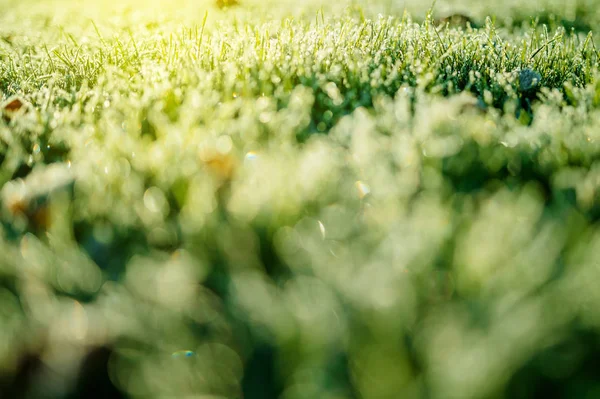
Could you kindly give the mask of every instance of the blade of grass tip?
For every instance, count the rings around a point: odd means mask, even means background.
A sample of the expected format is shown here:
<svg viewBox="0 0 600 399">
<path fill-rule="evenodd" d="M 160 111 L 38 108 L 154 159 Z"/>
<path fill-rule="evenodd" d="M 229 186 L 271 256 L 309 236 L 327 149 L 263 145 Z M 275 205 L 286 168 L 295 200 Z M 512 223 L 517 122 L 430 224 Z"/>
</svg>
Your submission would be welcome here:
<svg viewBox="0 0 600 399">
<path fill-rule="evenodd" d="M 426 16 L 425 25 L 426 23 L 426 28 L 428 31 L 431 22 L 433 21 L 432 16 L 433 18 L 433 13 L 437 0 L 433 0 L 433 1 L 430 7 L 427 12 Z"/>
<path fill-rule="evenodd" d="M 452 55 L 451 49 L 452 50 L 456 47 L 458 43 L 454 43 L 453 45 L 452 43 L 442 55 L 438 57 L 436 61 L 437 61 L 438 65 L 442 65 L 441 64 L 444 60 Z"/>
<path fill-rule="evenodd" d="M 581 52 L 582 58 L 585 53 L 585 51 L 592 37 L 592 32 L 590 31 L 587 36 L 582 47 Z"/>
<path fill-rule="evenodd" d="M 346 31 L 345 33 L 346 22 L 344 21 L 342 24 L 338 38 L 334 46 L 334 51 L 331 53 L 333 54 L 337 52 L 337 50 L 345 36 Z"/>
<path fill-rule="evenodd" d="M 169 36 L 169 55 L 168 53 L 169 58 L 168 65 L 171 65 L 173 59 L 175 55 L 175 53 L 174 38 L 173 33 L 170 33 Z"/>
<path fill-rule="evenodd" d="M 496 56 L 501 57 L 501 55 L 497 50 L 495 44 L 494 44 L 489 36 L 486 37 L 489 46 L 491 47 L 496 55 Z"/>
<path fill-rule="evenodd" d="M 233 25 L 233 27 L 235 31 L 235 33 L 239 35 L 240 33 L 240 21 L 239 21 L 237 16 L 234 16 Z"/>
<path fill-rule="evenodd" d="M 115 38 L 116 46 L 117 50 L 118 49 L 122 59 L 125 59 L 126 57 L 125 50 L 124 52 L 123 46 L 120 40 L 121 39 Z"/>
<path fill-rule="evenodd" d="M 597 60 L 597 63 L 600 58 L 600 54 L 597 49 L 595 43 L 592 36 L 591 40 L 592 46 L 597 58 L 596 62 Z"/>
<path fill-rule="evenodd" d="M 134 39 L 133 34 L 130 28 L 128 28 L 127 31 L 130 37 L 135 53 L 136 59 L 139 67 L 140 65 L 141 67 L 141 62 L 139 53 L 138 48 Z"/>
<path fill-rule="evenodd" d="M 444 54 L 448 51 L 448 50 L 441 37 L 438 30 L 434 26 L 434 29 L 433 29 L 438 39 L 440 44 L 442 47 Z"/>
<path fill-rule="evenodd" d="M 71 65 L 75 66 L 76 65 L 79 58 L 79 56 L 82 46 L 78 46 L 75 54 L 72 61 L 71 60 Z"/>
<path fill-rule="evenodd" d="M 78 43 L 72 34 L 68 33 L 66 34 L 67 36 L 74 45 L 74 46 L 78 47 L 79 45 Z"/>
<path fill-rule="evenodd" d="M 70 69 L 74 68 L 70 60 L 66 57 L 66 55 L 61 54 L 57 51 L 55 49 L 54 53 L 56 57 L 60 60 Z"/>
<path fill-rule="evenodd" d="M 55 84 L 54 80 L 51 80 L 49 85 L 48 96 L 44 104 L 42 109 L 44 112 L 47 111 L 50 106 L 51 100 L 52 102 L 52 97 L 54 92 L 54 88 Z"/>
<path fill-rule="evenodd" d="M 366 30 L 367 25 L 364 21 L 362 24 L 361 30 L 360 30 L 357 38 L 354 44 L 354 47 L 357 47 L 360 41 L 361 40 L 365 30 Z"/>
<path fill-rule="evenodd" d="M 205 13 L 202 24 L 200 34 L 197 45 L 196 52 L 196 60 L 198 60 L 200 56 L 200 51 L 203 39 L 203 37 L 208 16 L 208 9 Z"/>
<path fill-rule="evenodd" d="M 28 63 L 24 63 L 24 65 L 27 65 L 29 74 L 32 75 L 35 80 L 37 80 L 38 79 L 37 68 L 33 67 L 33 61 L 32 63 L 33 56 L 31 47 L 30 46 L 27 50 L 28 56 Z"/>
<path fill-rule="evenodd" d="M 266 50 L 267 42 L 269 35 L 269 33 L 267 29 L 261 39 L 261 60 L 266 60 Z"/>
<path fill-rule="evenodd" d="M 522 39 L 521 52 L 520 56 L 521 58 L 521 62 L 524 63 L 525 63 L 528 46 L 527 45 L 527 41 L 523 40 Z"/>
<path fill-rule="evenodd" d="M 48 57 L 53 74 L 56 70 L 56 68 L 53 60 L 48 49 L 46 44 L 44 44 L 44 49 Z"/>
<path fill-rule="evenodd" d="M 364 23 L 366 19 L 365 16 L 363 7 L 359 7 L 359 14 L 360 20 L 363 24 Z M 390 4 L 391 6 L 391 1 Z"/>
<path fill-rule="evenodd" d="M 221 43 L 221 47 L 218 59 L 220 62 L 224 61 L 226 56 L 227 50 L 231 48 L 231 47 L 224 39 Z M 264 59 L 264 42 L 263 40 L 263 45 L 261 51 L 261 59 Z"/>
<path fill-rule="evenodd" d="M 100 41 L 103 45 L 104 46 L 106 47 L 106 43 L 96 24 L 93 20 L 90 20 Z"/>
<path fill-rule="evenodd" d="M 493 19 L 490 16 L 486 17 L 486 29 L 489 33 L 486 37 L 488 44 L 494 51 L 497 57 L 501 57 L 501 54 L 497 51 L 496 46 L 492 40 L 493 37 L 497 36 L 497 35 Z"/>
<path fill-rule="evenodd" d="M 560 39 L 562 39 L 562 35 L 559 35 L 555 37 L 547 42 L 535 51 L 530 57 L 530 61 L 541 51 L 554 42 Z"/>
<path fill-rule="evenodd" d="M 438 0 L 433 0 L 433 1 L 429 9 L 428 8 L 428 12 L 427 14 L 431 16 L 433 15 L 433 11 L 436 5 L 437 1 Z"/>
<path fill-rule="evenodd" d="M 371 45 L 374 47 L 372 48 L 377 48 L 377 46 L 382 36 L 385 29 L 385 25 L 381 24 L 380 24 L 378 32 L 376 37 L 374 41 Z"/>
<path fill-rule="evenodd" d="M 288 26 L 290 38 L 290 42 L 293 42 L 295 36 L 294 33 L 293 18 L 292 18 L 288 20 Z"/>
<path fill-rule="evenodd" d="M 532 24 L 531 39 L 529 44 L 529 48 L 531 49 L 535 48 L 534 40 L 536 39 L 537 35 L 536 30 L 535 32 L 535 27 L 533 27 L 533 23 Z M 531 20 L 533 21 L 533 19 Z"/>
</svg>

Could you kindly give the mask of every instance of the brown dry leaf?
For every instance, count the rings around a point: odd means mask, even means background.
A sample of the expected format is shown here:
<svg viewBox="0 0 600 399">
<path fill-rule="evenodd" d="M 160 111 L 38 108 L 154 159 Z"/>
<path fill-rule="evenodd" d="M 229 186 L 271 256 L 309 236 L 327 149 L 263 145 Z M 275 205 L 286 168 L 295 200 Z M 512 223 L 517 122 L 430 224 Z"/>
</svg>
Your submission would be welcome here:
<svg viewBox="0 0 600 399">
<path fill-rule="evenodd" d="M 16 112 L 20 110 L 24 106 L 24 102 L 21 99 L 17 98 L 13 98 L 13 99 L 8 101 L 4 106 L 3 104 L 3 110 L 11 112 Z"/>
<path fill-rule="evenodd" d="M 0 107 L 5 120 L 9 120 L 13 118 L 15 114 L 21 111 L 27 111 L 27 104 L 23 100 L 18 97 L 14 97 L 9 99 Z"/>
</svg>

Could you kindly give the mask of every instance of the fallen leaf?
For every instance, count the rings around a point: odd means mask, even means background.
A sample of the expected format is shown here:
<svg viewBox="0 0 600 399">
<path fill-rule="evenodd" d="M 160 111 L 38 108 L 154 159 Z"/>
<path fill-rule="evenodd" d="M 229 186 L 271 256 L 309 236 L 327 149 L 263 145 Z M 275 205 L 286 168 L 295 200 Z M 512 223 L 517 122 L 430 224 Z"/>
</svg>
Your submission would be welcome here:
<svg viewBox="0 0 600 399">
<path fill-rule="evenodd" d="M 22 110 L 27 110 L 26 103 L 18 97 L 14 97 L 7 100 L 0 108 L 2 111 L 5 120 L 10 120 L 18 112 Z"/>
<path fill-rule="evenodd" d="M 24 105 L 23 101 L 18 98 L 14 98 L 4 105 L 3 108 L 5 111 L 16 112 L 20 110 Z"/>
</svg>

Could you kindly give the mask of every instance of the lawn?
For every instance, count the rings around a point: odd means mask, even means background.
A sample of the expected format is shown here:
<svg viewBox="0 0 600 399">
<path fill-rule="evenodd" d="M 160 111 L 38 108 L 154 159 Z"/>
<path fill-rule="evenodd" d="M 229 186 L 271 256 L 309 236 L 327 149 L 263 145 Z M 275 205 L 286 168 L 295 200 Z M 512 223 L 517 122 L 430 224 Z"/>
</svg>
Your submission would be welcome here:
<svg viewBox="0 0 600 399">
<path fill-rule="evenodd" d="M 600 1 L 437 1 L 349 0 L 337 2 L 240 0 L 238 5 L 224 1 L 158 0 L 90 4 L 75 0 L 0 2 L 0 262 L 0 399 L 132 398 L 361 399 L 600 398 L 600 264 L 600 41 L 594 34 L 600 23 Z"/>
</svg>

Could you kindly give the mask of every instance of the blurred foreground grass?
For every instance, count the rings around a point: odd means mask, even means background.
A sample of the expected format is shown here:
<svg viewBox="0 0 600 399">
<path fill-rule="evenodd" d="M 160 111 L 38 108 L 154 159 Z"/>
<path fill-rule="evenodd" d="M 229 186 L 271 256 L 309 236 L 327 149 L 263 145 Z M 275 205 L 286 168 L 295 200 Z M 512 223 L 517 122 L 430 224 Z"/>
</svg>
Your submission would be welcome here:
<svg viewBox="0 0 600 399">
<path fill-rule="evenodd" d="M 600 87 L 599 54 L 590 28 L 600 22 L 596 1 L 508 3 L 442 2 L 426 17 L 428 4 L 350 1 L 341 5 L 243 2 L 240 6 L 220 11 L 210 3 L 153 1 L 144 5 L 127 0 L 111 7 L 74 1 L 20 2 L 0 16 L 0 371 L 0 398 L 408 398 L 599 397 L 597 361 L 600 350 L 600 272 L 596 255 L 600 249 Z"/>
</svg>

